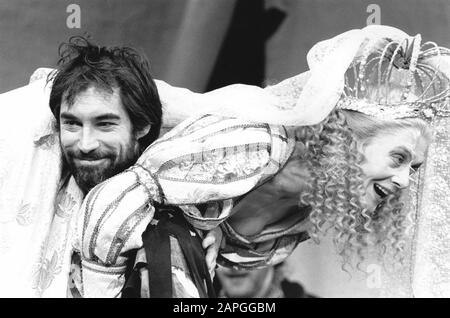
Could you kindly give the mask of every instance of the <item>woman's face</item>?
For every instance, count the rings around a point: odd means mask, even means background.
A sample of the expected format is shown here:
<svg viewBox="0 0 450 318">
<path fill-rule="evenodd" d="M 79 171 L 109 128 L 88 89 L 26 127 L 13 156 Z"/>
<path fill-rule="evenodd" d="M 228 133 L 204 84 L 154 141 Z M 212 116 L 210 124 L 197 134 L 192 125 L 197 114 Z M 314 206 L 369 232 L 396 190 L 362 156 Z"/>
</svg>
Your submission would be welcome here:
<svg viewBox="0 0 450 318">
<path fill-rule="evenodd" d="M 427 139 L 420 133 L 419 129 L 413 128 L 401 128 L 392 132 L 387 132 L 381 133 L 370 140 L 366 145 L 362 146 L 362 152 L 364 156 L 364 160 L 361 165 L 364 175 L 364 187 L 366 192 L 364 199 L 366 207 L 369 211 L 374 211 L 378 204 L 390 194 L 394 193 L 409 186 L 411 174 L 415 172 L 424 161 L 428 145 Z"/>
</svg>

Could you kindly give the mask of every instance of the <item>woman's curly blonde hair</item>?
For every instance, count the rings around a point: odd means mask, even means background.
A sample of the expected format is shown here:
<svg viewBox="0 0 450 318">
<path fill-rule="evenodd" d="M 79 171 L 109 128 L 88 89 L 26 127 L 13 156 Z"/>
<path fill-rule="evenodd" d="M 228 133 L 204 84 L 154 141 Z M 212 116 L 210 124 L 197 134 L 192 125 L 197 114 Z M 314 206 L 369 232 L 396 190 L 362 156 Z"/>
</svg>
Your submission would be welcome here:
<svg viewBox="0 0 450 318">
<path fill-rule="evenodd" d="M 302 154 L 302 158 L 310 170 L 311 178 L 306 191 L 302 191 L 299 202 L 299 206 L 311 206 L 310 220 L 312 224 L 309 234 L 315 242 L 319 242 L 319 235 L 326 234 L 329 229 L 334 230 L 334 242 L 338 253 L 342 258 L 344 271 L 347 265 L 352 266 L 355 254 L 358 268 L 367 256 L 368 246 L 376 246 L 379 256 L 383 256 L 387 250 L 392 250 L 397 261 L 403 261 L 402 255 L 404 248 L 404 233 L 406 226 L 406 211 L 402 210 L 403 205 L 400 200 L 402 194 L 398 192 L 389 196 L 378 206 L 374 212 L 370 212 L 363 208 L 362 199 L 366 193 L 363 184 L 363 173 L 360 166 L 364 159 L 359 149 L 365 146 L 380 132 L 387 133 L 404 128 L 414 128 L 419 129 L 422 135 L 429 140 L 430 136 L 426 123 L 417 119 L 409 119 L 390 121 L 380 121 L 358 112 L 335 110 L 319 125 L 301 127 L 296 129 L 296 139 L 304 144 L 306 148 Z"/>
</svg>

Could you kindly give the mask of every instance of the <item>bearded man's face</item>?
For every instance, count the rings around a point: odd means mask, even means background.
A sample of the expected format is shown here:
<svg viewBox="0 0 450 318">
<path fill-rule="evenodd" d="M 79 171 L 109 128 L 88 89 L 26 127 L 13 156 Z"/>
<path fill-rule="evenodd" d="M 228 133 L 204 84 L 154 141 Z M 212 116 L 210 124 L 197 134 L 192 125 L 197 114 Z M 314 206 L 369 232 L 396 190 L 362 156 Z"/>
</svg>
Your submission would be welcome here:
<svg viewBox="0 0 450 318">
<path fill-rule="evenodd" d="M 133 132 L 133 127 L 129 117 L 121 101 L 118 88 L 111 93 L 91 87 L 77 95 L 71 106 L 63 99 L 60 111 L 60 138 L 61 148 L 65 159 L 77 183 L 83 191 L 87 192 L 96 185 L 131 166 L 137 160 L 139 148 L 137 137 Z"/>
</svg>

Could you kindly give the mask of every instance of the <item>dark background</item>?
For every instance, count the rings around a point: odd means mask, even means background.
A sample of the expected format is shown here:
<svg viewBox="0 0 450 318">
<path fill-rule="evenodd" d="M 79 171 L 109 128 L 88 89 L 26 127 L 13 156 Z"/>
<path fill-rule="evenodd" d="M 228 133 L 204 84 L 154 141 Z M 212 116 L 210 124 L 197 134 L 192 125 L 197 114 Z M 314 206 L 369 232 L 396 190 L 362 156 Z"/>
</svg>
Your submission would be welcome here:
<svg viewBox="0 0 450 318">
<path fill-rule="evenodd" d="M 449 22 L 450 16 L 450 0 L 223 0 L 0 0 L 0 93 L 26 84 L 31 73 L 38 67 L 53 67 L 57 60 L 57 46 L 71 35 L 78 35 L 87 32 L 101 45 L 127 45 L 139 48 L 149 57 L 155 77 L 165 80 L 172 84 L 186 87 L 200 92 L 235 82 L 255 84 L 276 82 L 307 69 L 306 54 L 314 43 L 353 28 L 364 27 L 370 14 L 366 11 L 369 4 L 377 4 L 381 10 L 381 23 L 398 27 L 410 34 L 422 33 L 424 40 L 433 40 L 443 46 L 450 46 Z M 69 14 L 65 11 L 69 4 L 78 4 L 81 9 L 81 29 L 69 29 L 66 24 Z"/>
</svg>

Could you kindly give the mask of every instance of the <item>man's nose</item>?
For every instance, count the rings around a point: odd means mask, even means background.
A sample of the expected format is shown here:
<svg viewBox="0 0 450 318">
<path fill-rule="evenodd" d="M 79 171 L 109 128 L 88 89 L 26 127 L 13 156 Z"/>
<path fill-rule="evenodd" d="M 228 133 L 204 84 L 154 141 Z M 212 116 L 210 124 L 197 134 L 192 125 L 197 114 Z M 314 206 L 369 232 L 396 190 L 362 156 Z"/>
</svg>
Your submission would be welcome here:
<svg viewBox="0 0 450 318">
<path fill-rule="evenodd" d="M 397 170 L 395 174 L 392 178 L 392 181 L 398 188 L 403 189 L 408 187 L 409 186 L 410 178 L 410 169 L 409 167 L 405 167 L 405 168 Z"/>
<path fill-rule="evenodd" d="M 91 129 L 85 128 L 82 132 L 81 138 L 79 140 L 78 146 L 81 152 L 86 153 L 88 153 L 98 148 L 99 146 L 99 142 L 95 134 Z"/>
</svg>

